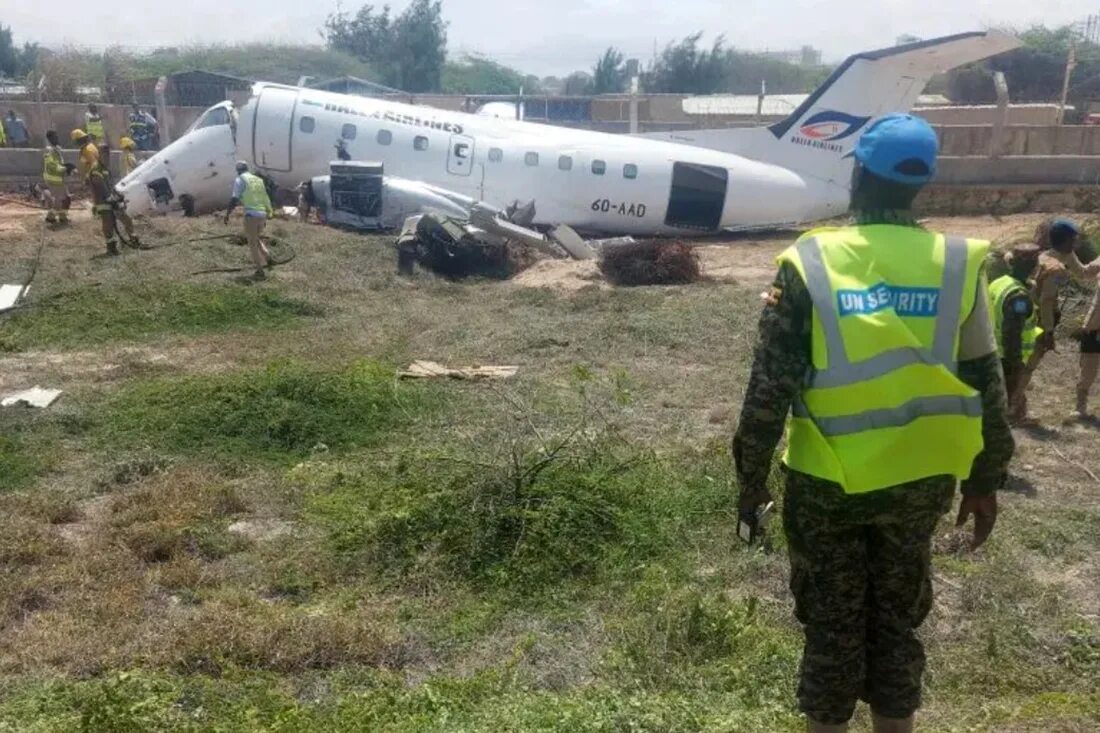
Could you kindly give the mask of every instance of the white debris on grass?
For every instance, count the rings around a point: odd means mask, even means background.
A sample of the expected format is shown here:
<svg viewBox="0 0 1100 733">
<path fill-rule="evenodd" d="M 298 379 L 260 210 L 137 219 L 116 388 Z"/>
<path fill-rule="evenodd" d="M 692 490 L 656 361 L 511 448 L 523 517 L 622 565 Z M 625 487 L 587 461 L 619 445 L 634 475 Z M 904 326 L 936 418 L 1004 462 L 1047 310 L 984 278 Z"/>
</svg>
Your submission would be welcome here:
<svg viewBox="0 0 1100 733">
<path fill-rule="evenodd" d="M 33 388 L 4 397 L 0 402 L 3 407 L 11 407 L 18 406 L 44 408 L 50 406 L 61 394 L 63 390 L 55 389 L 44 389 L 36 384 Z"/>
<path fill-rule="evenodd" d="M 24 297 L 30 286 L 4 284 L 0 286 L 0 313 L 11 309 L 17 306 L 20 300 Z"/>
</svg>

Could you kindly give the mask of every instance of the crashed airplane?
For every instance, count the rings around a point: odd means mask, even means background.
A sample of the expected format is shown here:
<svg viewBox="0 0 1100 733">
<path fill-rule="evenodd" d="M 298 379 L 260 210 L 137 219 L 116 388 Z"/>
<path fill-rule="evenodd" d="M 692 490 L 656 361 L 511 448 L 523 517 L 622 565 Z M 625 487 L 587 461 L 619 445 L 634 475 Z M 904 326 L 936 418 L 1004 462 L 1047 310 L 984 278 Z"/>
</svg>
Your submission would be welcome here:
<svg viewBox="0 0 1100 733">
<path fill-rule="evenodd" d="M 564 224 L 583 231 L 643 235 L 686 235 L 797 224 L 835 216 L 847 210 L 852 162 L 846 157 L 863 129 L 881 115 L 910 109 L 932 75 L 1018 47 L 1016 38 L 997 32 L 972 32 L 851 56 L 787 119 L 769 127 L 630 136 L 578 130 L 267 83 L 255 84 L 250 100 L 238 109 L 229 101 L 207 110 L 184 136 L 150 158 L 117 185 L 132 214 L 175 211 L 201 213 L 223 208 L 229 196 L 235 161 L 242 159 L 286 189 L 329 172 L 335 146 L 342 158 L 378 163 L 401 183 L 389 187 L 430 210 L 472 200 L 502 209 L 517 201 L 534 202 L 534 225 Z"/>
</svg>

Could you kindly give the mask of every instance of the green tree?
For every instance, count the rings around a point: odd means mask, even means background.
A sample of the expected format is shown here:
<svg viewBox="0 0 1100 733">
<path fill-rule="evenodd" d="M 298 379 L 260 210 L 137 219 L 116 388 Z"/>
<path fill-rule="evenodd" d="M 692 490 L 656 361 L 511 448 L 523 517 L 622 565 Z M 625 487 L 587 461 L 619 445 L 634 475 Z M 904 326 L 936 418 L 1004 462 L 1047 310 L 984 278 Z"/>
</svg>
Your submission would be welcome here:
<svg viewBox="0 0 1100 733">
<path fill-rule="evenodd" d="M 649 92 L 670 93 L 712 94 L 722 90 L 726 79 L 732 52 L 724 47 L 724 37 L 718 37 L 710 49 L 698 47 L 703 32 L 697 32 L 676 43 L 669 43 L 661 53 L 645 76 L 645 87 Z"/>
<path fill-rule="evenodd" d="M 626 88 L 626 71 L 623 54 L 613 47 L 609 47 L 597 62 L 593 70 L 591 90 L 593 94 L 602 94 L 623 93 Z"/>
<path fill-rule="evenodd" d="M 1060 98 L 1070 48 L 1074 45 L 1077 64 L 1071 79 L 1068 97 L 1070 103 L 1080 108 L 1100 94 L 1100 46 L 1078 38 L 1072 26 L 1052 28 L 1035 26 L 1016 34 L 1024 43 L 1022 47 L 984 62 L 954 70 L 948 74 L 948 94 L 953 101 L 968 104 L 992 103 L 995 99 L 992 72 L 1001 71 L 1005 74 L 1012 100 L 1022 102 L 1057 102 Z"/>
<path fill-rule="evenodd" d="M 328 15 L 321 33 L 331 48 L 346 52 L 371 64 L 382 76 L 384 83 L 412 92 L 438 91 L 441 87 L 447 40 L 446 23 L 442 17 L 442 0 L 415 0 L 397 17 L 391 17 L 388 4 L 378 11 L 371 5 L 364 5 L 353 16 L 341 11 Z"/>
<path fill-rule="evenodd" d="M 591 95 L 593 88 L 593 79 L 589 73 L 581 71 L 570 74 L 564 81 L 563 94 L 570 96 L 582 96 Z"/>
<path fill-rule="evenodd" d="M 468 55 L 459 61 L 448 62 L 444 67 L 442 77 L 442 92 L 456 94 L 518 94 L 522 86 L 527 91 L 532 91 L 529 83 L 520 72 L 479 55 Z"/>
<path fill-rule="evenodd" d="M 0 24 L 0 76 L 13 77 L 17 76 L 20 70 L 20 55 L 18 50 L 14 43 L 11 28 Z"/>
</svg>

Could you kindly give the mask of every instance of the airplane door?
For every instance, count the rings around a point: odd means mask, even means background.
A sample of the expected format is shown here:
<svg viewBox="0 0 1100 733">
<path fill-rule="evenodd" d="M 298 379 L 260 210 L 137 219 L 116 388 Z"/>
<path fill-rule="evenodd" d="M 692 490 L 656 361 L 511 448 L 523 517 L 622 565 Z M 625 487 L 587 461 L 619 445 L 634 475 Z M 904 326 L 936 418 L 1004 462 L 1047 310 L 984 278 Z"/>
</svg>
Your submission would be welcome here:
<svg viewBox="0 0 1100 733">
<path fill-rule="evenodd" d="M 264 87 L 257 102 L 253 126 L 253 159 L 257 165 L 267 170 L 286 172 L 291 170 L 291 141 L 295 108 L 299 90 L 276 87 Z"/>
<path fill-rule="evenodd" d="M 674 162 L 672 182 L 665 224 L 672 227 L 705 231 L 715 231 L 720 227 L 726 196 L 729 173 L 727 169 L 713 166 L 681 162 Z"/>
<path fill-rule="evenodd" d="M 453 175 L 470 176 L 472 172 L 474 163 L 475 142 L 473 138 L 468 136 L 455 134 L 451 135 L 447 166 L 448 172 Z"/>
</svg>

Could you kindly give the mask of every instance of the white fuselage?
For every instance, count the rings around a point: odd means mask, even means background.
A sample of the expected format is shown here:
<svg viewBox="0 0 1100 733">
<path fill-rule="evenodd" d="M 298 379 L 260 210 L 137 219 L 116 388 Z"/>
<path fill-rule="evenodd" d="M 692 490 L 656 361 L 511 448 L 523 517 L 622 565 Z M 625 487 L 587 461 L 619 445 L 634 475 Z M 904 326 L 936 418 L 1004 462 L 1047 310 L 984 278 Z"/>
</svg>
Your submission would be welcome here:
<svg viewBox="0 0 1100 733">
<path fill-rule="evenodd" d="M 354 160 L 383 162 L 387 174 L 431 184 L 502 208 L 514 202 L 535 201 L 537 224 L 567 224 L 586 231 L 632 234 L 697 234 L 732 228 L 766 227 L 814 220 L 842 213 L 847 205 L 847 188 L 778 166 L 727 153 L 651 139 L 571 129 L 272 84 L 257 84 L 249 101 L 236 114 L 229 103 L 210 109 L 186 135 L 161 151 L 118 185 L 136 214 L 155 209 L 146 187 L 157 178 L 167 182 L 172 196 L 160 209 L 180 209 L 179 197 L 186 194 L 197 212 L 222 208 L 229 198 L 235 159 L 243 159 L 288 189 L 311 177 L 326 174 L 340 144 Z"/>
</svg>

